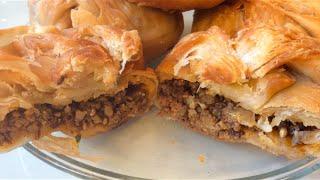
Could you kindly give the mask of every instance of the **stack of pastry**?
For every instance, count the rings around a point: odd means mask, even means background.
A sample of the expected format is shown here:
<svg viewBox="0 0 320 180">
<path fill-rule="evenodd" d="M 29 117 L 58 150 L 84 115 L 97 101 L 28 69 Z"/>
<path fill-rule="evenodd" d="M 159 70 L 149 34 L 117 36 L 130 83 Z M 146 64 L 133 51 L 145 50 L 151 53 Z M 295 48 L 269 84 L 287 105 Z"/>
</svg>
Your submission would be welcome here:
<svg viewBox="0 0 320 180">
<path fill-rule="evenodd" d="M 295 158 L 320 155 L 320 28 L 319 3 L 312 1 L 256 0 L 133 0 L 29 0 L 31 26 L 0 30 L 1 89 L 0 108 L 0 150 L 6 150 L 57 131 L 61 131 L 72 136 L 90 136 L 111 129 L 148 110 L 155 101 L 161 115 L 179 121 L 187 127 L 219 140 L 234 142 L 250 143 L 275 154 Z M 181 12 L 196 9 L 191 33 L 178 41 L 183 29 L 183 20 Z M 156 73 L 151 69 L 145 69 L 145 62 L 160 56 L 174 46 L 156 69 Z"/>
</svg>

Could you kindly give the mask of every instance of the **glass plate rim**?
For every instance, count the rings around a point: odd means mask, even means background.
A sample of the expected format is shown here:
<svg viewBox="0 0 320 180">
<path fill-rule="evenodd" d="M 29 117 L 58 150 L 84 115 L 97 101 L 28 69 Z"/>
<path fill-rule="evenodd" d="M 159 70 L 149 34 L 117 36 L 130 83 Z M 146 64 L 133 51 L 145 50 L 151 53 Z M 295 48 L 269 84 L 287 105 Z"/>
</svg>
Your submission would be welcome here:
<svg viewBox="0 0 320 180">
<path fill-rule="evenodd" d="M 23 146 L 25 150 L 44 162 L 64 172 L 79 178 L 90 179 L 131 179 L 144 180 L 148 178 L 135 177 L 127 175 L 98 168 L 88 164 L 79 161 L 71 157 L 54 153 L 46 152 L 39 149 L 30 143 L 28 143 Z M 236 178 L 238 180 L 244 180 L 242 179 L 250 180 L 271 178 L 274 179 L 295 179 L 303 177 L 312 173 L 320 169 L 320 158 L 310 157 L 305 158 L 294 162 L 288 165 L 278 169 L 261 174 L 246 177 Z"/>
</svg>

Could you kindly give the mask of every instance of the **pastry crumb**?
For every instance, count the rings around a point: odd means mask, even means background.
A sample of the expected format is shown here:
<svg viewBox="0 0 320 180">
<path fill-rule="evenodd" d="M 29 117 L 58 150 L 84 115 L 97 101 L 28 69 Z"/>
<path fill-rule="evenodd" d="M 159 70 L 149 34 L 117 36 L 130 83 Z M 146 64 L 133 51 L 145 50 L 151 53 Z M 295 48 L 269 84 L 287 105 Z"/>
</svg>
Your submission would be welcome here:
<svg viewBox="0 0 320 180">
<path fill-rule="evenodd" d="M 170 139 L 170 143 L 174 145 L 175 143 L 176 145 L 176 140 L 172 139 L 171 141 Z"/>
<path fill-rule="evenodd" d="M 198 161 L 203 164 L 204 162 L 205 164 L 206 159 L 207 158 L 203 155 L 201 153 L 198 157 Z"/>
</svg>

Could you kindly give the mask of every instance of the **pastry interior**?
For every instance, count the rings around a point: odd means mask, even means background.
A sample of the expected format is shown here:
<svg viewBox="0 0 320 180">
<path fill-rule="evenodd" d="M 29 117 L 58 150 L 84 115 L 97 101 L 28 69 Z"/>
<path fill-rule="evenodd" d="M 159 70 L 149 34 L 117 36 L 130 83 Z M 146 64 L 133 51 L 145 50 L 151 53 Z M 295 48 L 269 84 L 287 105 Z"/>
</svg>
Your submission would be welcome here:
<svg viewBox="0 0 320 180">
<path fill-rule="evenodd" d="M 36 104 L 30 109 L 19 108 L 7 114 L 3 121 L 0 122 L 0 146 L 12 143 L 15 139 L 19 139 L 26 134 L 34 139 L 38 139 L 47 133 L 47 129 L 51 129 L 58 130 L 67 128 L 67 133 L 75 135 L 81 135 L 83 131 L 94 128 L 98 128 L 105 131 L 116 127 L 127 121 L 131 117 L 133 117 L 146 111 L 149 107 L 148 96 L 148 91 L 145 89 L 143 84 L 129 84 L 128 87 L 113 95 L 109 95 L 105 94 L 98 97 L 89 99 L 89 100 L 77 102 L 73 101 L 71 104 L 63 106 L 57 106 L 49 104 Z"/>
<path fill-rule="evenodd" d="M 274 115 L 267 116 L 267 123 L 261 121 L 261 116 L 243 108 L 236 102 L 222 96 L 213 94 L 205 88 L 200 88 L 200 84 L 197 82 L 191 82 L 180 79 L 164 80 L 159 86 L 159 104 L 161 108 L 161 113 L 169 116 L 176 120 L 180 121 L 188 127 L 219 139 L 239 142 L 246 139 L 245 135 L 246 131 L 253 131 L 258 134 L 259 132 L 264 133 L 275 133 L 279 138 L 283 138 L 288 140 L 292 146 L 297 146 L 301 144 L 315 144 L 320 142 L 320 130 L 314 126 L 305 126 L 300 122 L 294 122 L 289 119 L 285 119 L 278 125 L 273 127 L 270 125 L 275 117 Z M 246 123 L 251 121 L 255 121 L 257 125 L 253 127 L 246 126 Z"/>
</svg>

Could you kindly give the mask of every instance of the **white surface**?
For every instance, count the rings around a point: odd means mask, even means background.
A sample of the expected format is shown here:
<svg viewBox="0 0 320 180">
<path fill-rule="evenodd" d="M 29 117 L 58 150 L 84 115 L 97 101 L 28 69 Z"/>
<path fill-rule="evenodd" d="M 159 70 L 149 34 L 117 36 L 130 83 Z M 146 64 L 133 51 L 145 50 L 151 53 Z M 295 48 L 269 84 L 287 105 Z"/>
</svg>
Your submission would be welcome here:
<svg viewBox="0 0 320 180">
<path fill-rule="evenodd" d="M 22 148 L 17 149 L 5 154 L 0 154 L 0 167 L 1 171 L 0 175 L 0 179 L 6 178 L 7 179 L 14 179 L 18 178 L 29 179 L 36 179 L 34 178 L 41 179 L 77 179 L 70 175 L 60 171 L 55 168 L 50 166 L 38 159 Z"/>
<path fill-rule="evenodd" d="M 233 172 L 229 172 L 231 176 L 239 173 L 243 175 L 269 169 L 274 169 L 288 163 L 282 158 L 277 158 L 250 146 L 244 145 L 233 145 L 214 141 L 207 137 L 202 136 L 185 129 L 171 121 L 163 121 L 150 114 L 132 123 L 129 123 L 117 130 L 82 142 L 82 151 L 100 154 L 105 154 L 107 160 L 96 165 L 118 172 L 127 173 L 130 175 L 140 175 L 143 173 L 152 177 L 192 177 L 211 178 L 217 176 L 222 177 L 225 171 L 230 171 L 230 166 L 234 166 Z M 0 178 L 59 179 L 72 179 L 73 177 L 54 168 L 37 159 L 23 149 L 19 148 L 11 152 L 0 155 Z M 0 27 L 6 27 L 17 25 L 26 24 L 28 19 L 27 12 L 26 1 L 9 0 L 5 1 L 0 1 Z M 310 179 L 320 179 L 320 172 L 307 177 Z M 200 163 L 198 159 L 199 155 L 204 155 L 205 159 L 205 163 Z M 226 154 L 232 154 L 236 159 L 226 156 Z M 163 161 L 163 157 L 167 157 L 167 161 Z M 160 167 L 162 171 L 156 171 Z"/>
</svg>

